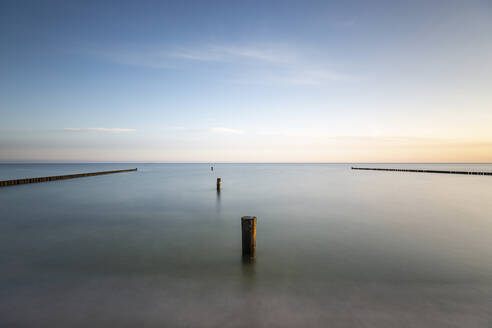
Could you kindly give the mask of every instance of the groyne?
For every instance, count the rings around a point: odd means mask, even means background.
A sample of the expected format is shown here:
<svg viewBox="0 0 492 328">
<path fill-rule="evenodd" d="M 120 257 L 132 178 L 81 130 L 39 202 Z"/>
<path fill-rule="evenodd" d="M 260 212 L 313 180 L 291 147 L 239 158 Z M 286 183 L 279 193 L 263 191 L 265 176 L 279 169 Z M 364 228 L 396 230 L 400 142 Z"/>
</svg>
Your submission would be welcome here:
<svg viewBox="0 0 492 328">
<path fill-rule="evenodd" d="M 105 171 L 85 173 L 65 175 L 56 176 L 40 177 L 33 178 L 17 179 L 0 181 L 0 187 L 3 187 L 24 184 L 35 183 L 53 181 L 60 180 L 77 178 L 94 176 L 101 175 L 120 173 L 127 172 L 137 171 L 137 167 L 133 169 L 117 170 L 109 171 Z"/>
<path fill-rule="evenodd" d="M 400 169 L 382 168 L 378 168 L 356 167 L 351 167 L 351 169 L 356 170 L 369 170 L 384 171 L 407 172 L 427 173 L 450 174 L 475 175 L 491 175 L 492 177 L 492 172 L 488 172 L 468 171 L 463 171 L 441 170 L 437 170 L 415 169 Z"/>
</svg>

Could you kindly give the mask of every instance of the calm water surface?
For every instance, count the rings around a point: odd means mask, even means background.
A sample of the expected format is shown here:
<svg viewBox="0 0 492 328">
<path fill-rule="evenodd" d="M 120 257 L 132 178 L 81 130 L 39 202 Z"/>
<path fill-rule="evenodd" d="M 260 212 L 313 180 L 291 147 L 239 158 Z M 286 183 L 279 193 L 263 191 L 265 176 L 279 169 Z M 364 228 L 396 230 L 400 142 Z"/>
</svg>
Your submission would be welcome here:
<svg viewBox="0 0 492 328">
<path fill-rule="evenodd" d="M 9 327 L 400 327 L 492 327 L 492 177 L 367 171 L 352 171 L 349 164 L 217 164 L 213 173 L 205 164 L 93 164 L 25 165 L 0 165 L 0 180 L 139 167 L 136 172 L 0 188 L 0 327 Z M 242 263 L 240 216 L 258 215 L 256 263 Z M 492 170 L 492 165 L 427 164 L 385 165 L 372 166 L 447 169 Z M 222 177 L 222 192 L 217 195 L 215 183 L 217 177 Z"/>
</svg>

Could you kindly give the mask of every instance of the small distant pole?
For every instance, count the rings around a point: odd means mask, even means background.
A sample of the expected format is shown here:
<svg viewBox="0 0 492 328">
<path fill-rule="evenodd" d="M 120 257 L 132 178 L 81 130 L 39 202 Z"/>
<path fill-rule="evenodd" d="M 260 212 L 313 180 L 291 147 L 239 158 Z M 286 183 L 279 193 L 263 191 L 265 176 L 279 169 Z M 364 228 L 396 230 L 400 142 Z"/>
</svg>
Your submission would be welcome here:
<svg viewBox="0 0 492 328">
<path fill-rule="evenodd" d="M 221 187 L 221 178 L 217 178 L 217 191 L 220 191 Z"/>
<path fill-rule="evenodd" d="M 243 216 L 241 218 L 242 240 L 242 254 L 244 258 L 254 259 L 256 255 L 256 234 L 257 216 Z"/>
</svg>

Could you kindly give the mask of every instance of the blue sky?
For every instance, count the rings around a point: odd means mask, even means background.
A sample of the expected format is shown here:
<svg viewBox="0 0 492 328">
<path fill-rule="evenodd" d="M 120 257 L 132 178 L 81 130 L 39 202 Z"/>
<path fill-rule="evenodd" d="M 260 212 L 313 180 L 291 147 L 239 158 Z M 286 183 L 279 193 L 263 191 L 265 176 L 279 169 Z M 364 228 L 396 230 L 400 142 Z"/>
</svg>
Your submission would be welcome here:
<svg viewBox="0 0 492 328">
<path fill-rule="evenodd" d="M 492 6 L 489 1 L 448 1 L 178 1 L 1 1 L 0 9 L 0 161 L 77 161 L 242 162 L 459 161 L 492 161 Z"/>
</svg>

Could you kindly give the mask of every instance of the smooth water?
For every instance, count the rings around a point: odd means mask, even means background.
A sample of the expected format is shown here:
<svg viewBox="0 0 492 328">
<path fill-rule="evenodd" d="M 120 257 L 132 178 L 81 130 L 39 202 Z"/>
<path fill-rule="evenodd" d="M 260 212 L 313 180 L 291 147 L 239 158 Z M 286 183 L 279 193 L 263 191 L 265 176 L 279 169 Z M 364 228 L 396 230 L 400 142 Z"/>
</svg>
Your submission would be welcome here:
<svg viewBox="0 0 492 328">
<path fill-rule="evenodd" d="M 492 177 L 350 170 L 351 164 L 217 164 L 213 173 L 206 164 L 23 164 L 19 165 L 0 165 L 0 180 L 139 167 L 137 172 L 125 173 L 0 188 L 0 327 L 369 327 L 492 327 Z M 247 264 L 241 260 L 240 216 L 258 215 L 256 262 Z M 371 165 L 371 166 L 492 171 L 492 165 L 450 164 Z M 216 193 L 216 177 L 222 177 L 222 192 Z"/>
</svg>

